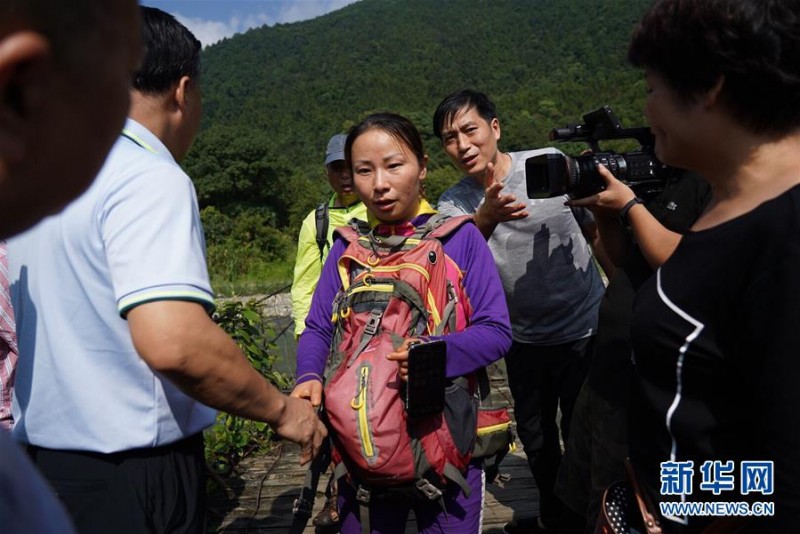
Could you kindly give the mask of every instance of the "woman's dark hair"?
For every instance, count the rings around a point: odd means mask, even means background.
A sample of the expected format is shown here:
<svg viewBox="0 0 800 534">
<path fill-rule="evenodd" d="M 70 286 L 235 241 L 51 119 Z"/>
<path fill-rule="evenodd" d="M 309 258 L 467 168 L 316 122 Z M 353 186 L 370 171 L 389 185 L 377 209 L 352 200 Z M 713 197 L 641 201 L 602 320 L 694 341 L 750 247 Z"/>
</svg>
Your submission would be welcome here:
<svg viewBox="0 0 800 534">
<path fill-rule="evenodd" d="M 433 128 L 435 136 L 442 141 L 442 129 L 445 123 L 451 122 L 457 113 L 463 110 L 468 110 L 474 107 L 480 116 L 488 123 L 497 118 L 496 107 L 489 97 L 483 93 L 469 89 L 465 89 L 450 94 L 444 98 L 436 108 L 433 119 Z"/>
<path fill-rule="evenodd" d="M 145 51 L 142 63 L 133 80 L 133 89 L 148 94 L 161 94 L 185 76 L 197 81 L 200 74 L 200 58 L 201 44 L 190 31 L 171 15 L 159 9 L 141 6 L 143 39 Z"/>
<path fill-rule="evenodd" d="M 345 144 L 345 156 L 348 166 L 352 170 L 351 148 L 354 142 L 359 136 L 371 129 L 379 129 L 384 131 L 407 146 L 416 157 L 421 167 L 425 165 L 425 153 L 422 139 L 419 132 L 412 122 L 403 116 L 391 113 L 376 113 L 367 117 L 349 130 Z"/>
<path fill-rule="evenodd" d="M 722 75 L 724 82 L 720 95 L 721 102 L 739 122 L 754 132 L 781 135 L 800 127 L 800 3 L 796 0 L 657 0 L 640 22 L 633 35 L 627 56 L 633 65 L 651 70 L 660 76 L 685 102 L 689 102 L 713 87 Z"/>
</svg>

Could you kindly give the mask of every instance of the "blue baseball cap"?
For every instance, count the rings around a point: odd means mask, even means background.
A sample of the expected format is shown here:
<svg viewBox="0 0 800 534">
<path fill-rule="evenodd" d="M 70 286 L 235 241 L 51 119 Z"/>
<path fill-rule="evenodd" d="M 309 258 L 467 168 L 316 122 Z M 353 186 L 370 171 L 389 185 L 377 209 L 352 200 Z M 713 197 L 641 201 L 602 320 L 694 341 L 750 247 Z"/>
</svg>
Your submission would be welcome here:
<svg viewBox="0 0 800 534">
<path fill-rule="evenodd" d="M 330 138 L 326 150 L 324 164 L 327 165 L 335 161 L 341 160 L 345 160 L 344 148 L 347 136 L 344 134 L 336 134 Z"/>
</svg>

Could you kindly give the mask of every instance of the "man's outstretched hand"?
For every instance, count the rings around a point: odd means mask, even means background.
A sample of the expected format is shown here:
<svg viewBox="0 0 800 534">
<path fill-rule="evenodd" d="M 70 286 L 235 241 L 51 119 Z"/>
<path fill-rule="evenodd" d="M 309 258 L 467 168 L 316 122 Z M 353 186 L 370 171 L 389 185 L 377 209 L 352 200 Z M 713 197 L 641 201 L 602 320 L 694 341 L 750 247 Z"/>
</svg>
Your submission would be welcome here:
<svg viewBox="0 0 800 534">
<path fill-rule="evenodd" d="M 488 222 L 496 224 L 502 222 L 525 218 L 529 214 L 526 210 L 526 204 L 523 202 L 517 202 L 516 196 L 509 194 L 502 194 L 503 183 L 495 181 L 494 170 L 494 165 L 490 162 L 487 166 L 485 185 L 484 201 L 478 210 L 480 216 L 486 218 Z"/>
<path fill-rule="evenodd" d="M 317 410 L 308 399 L 298 397 L 293 395 L 285 397 L 285 406 L 278 421 L 272 427 L 280 437 L 298 443 L 301 447 L 300 464 L 304 465 L 313 459 L 318 453 L 323 442 L 327 435 L 327 430 L 317 414 Z"/>
</svg>

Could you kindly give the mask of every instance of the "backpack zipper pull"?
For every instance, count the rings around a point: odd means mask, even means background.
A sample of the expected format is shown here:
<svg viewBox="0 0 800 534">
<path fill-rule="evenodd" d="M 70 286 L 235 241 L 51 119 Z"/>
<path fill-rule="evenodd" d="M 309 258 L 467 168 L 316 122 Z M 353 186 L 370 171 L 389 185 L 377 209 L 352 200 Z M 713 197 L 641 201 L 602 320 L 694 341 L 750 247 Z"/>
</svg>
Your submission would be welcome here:
<svg viewBox="0 0 800 534">
<path fill-rule="evenodd" d="M 364 407 L 366 400 L 366 394 L 367 390 L 369 369 L 366 366 L 360 369 L 360 377 L 359 388 L 355 396 L 350 403 L 352 408 L 355 410 L 359 410 Z"/>
</svg>

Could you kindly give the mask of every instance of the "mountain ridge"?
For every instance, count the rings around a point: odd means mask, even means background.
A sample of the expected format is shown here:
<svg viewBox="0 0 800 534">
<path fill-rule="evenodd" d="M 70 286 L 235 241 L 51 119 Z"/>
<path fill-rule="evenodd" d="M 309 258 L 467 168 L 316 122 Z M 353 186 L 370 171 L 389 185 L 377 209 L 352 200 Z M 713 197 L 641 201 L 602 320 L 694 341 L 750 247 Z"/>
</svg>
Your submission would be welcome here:
<svg viewBox="0 0 800 534">
<path fill-rule="evenodd" d="M 609 103 L 626 128 L 643 124 L 644 85 L 641 74 L 626 62 L 627 42 L 636 22 L 651 0 L 440 0 L 362 0 L 308 21 L 259 28 L 228 38 L 202 50 L 204 107 L 202 130 L 184 165 L 196 184 L 210 245 L 233 240 L 270 250 L 264 258 L 276 259 L 287 255 L 303 216 L 329 193 L 322 169 L 323 148 L 331 134 L 346 130 L 370 112 L 391 111 L 408 116 L 421 130 L 429 156 L 428 194 L 433 198 L 459 178 L 433 135 L 431 120 L 436 105 L 447 93 L 467 87 L 485 92 L 496 102 L 502 129 L 501 149 L 511 151 L 549 145 L 547 134 L 551 128 L 578 121 L 584 113 Z M 580 147 L 561 147 L 566 151 L 576 152 Z"/>
</svg>

